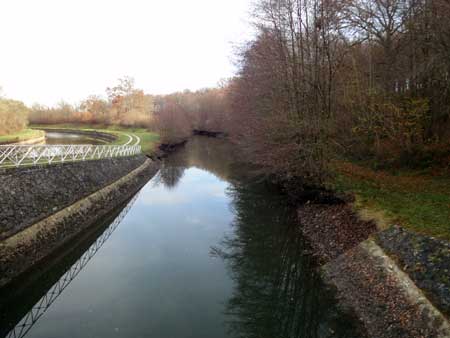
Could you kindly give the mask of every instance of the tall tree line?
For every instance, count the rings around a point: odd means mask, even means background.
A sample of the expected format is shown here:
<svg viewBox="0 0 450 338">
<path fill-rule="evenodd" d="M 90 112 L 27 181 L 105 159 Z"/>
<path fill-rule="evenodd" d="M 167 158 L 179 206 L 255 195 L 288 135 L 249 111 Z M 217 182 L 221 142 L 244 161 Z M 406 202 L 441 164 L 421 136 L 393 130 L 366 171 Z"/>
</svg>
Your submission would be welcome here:
<svg viewBox="0 0 450 338">
<path fill-rule="evenodd" d="M 229 85 L 230 115 L 229 130 L 246 151 L 249 158 L 274 173 L 305 178 L 310 182 L 321 183 L 327 180 L 330 160 L 339 154 L 361 158 L 374 158 L 381 162 L 399 165 L 420 161 L 425 155 L 443 148 L 448 149 L 450 94 L 449 74 L 450 70 L 450 2 L 445 0 L 260 0 L 255 7 L 254 16 L 258 35 L 240 52 L 240 73 Z"/>
</svg>

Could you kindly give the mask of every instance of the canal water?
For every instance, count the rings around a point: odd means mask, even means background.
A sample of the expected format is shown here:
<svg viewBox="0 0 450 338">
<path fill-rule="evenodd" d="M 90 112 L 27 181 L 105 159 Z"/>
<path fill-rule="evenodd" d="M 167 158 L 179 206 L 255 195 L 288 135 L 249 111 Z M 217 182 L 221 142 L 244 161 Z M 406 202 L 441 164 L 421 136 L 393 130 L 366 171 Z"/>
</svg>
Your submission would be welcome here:
<svg viewBox="0 0 450 338">
<path fill-rule="evenodd" d="M 76 144 L 105 144 L 100 140 L 95 138 L 91 138 L 84 135 L 72 133 L 65 133 L 46 131 L 46 137 L 45 144 L 55 145 Z"/>
<path fill-rule="evenodd" d="M 0 336 L 44 338 L 119 337 L 191 338 L 252 337 L 258 338 L 319 337 L 351 337 L 352 321 L 341 316 L 320 283 L 314 263 L 296 225 L 295 211 L 275 188 L 254 174 L 252 170 L 237 160 L 238 154 L 226 141 L 199 137 L 193 139 L 181 150 L 167 159 L 159 173 L 131 200 L 62 252 L 1 294 L 0 309 Z"/>
</svg>

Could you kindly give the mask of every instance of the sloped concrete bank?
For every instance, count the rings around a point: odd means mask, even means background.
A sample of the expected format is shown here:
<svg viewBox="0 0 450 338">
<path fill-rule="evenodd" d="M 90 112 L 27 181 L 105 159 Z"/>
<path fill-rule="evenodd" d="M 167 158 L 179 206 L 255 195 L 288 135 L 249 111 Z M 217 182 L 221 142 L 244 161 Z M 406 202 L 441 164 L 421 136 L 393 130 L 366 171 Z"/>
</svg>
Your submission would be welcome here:
<svg viewBox="0 0 450 338">
<path fill-rule="evenodd" d="M 128 157 L 90 161 L 9 169 L 0 169 L 0 240 L 7 238 L 37 222 L 89 195 L 121 178 L 144 163 L 146 157 L 142 156 Z"/>
<path fill-rule="evenodd" d="M 297 209 L 302 232 L 308 240 L 317 259 L 322 264 L 321 269 L 324 282 L 335 296 L 341 309 L 359 320 L 364 332 L 360 337 L 387 338 L 450 337 L 450 326 L 448 321 L 449 281 L 448 274 L 450 251 L 450 246 L 447 242 L 421 236 L 396 227 L 379 232 L 373 222 L 361 220 L 353 211 L 350 205 L 344 203 L 333 205 L 307 203 Z"/>
<path fill-rule="evenodd" d="M 0 243 L 0 287 L 4 286 L 63 246 L 76 236 L 93 225 L 98 219 L 109 213 L 132 196 L 155 175 L 159 168 L 159 163 L 142 156 L 76 163 L 19 170 L 14 173 L 8 172 L 0 174 L 1 186 L 8 194 L 5 184 L 11 189 L 9 196 L 20 195 L 25 189 L 30 196 L 22 196 L 8 201 L 1 191 L 1 215 L 8 211 L 7 222 L 3 221 L 3 237 Z M 17 222 L 13 222 L 14 217 L 18 217 Z M 26 189 L 29 184 L 33 186 Z"/>
</svg>

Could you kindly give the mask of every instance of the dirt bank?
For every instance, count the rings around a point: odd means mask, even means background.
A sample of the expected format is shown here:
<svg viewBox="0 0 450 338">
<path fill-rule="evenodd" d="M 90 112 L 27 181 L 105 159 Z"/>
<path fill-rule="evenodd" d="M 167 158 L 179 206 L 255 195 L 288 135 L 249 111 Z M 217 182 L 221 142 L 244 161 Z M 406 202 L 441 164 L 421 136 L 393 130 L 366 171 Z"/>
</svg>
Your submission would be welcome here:
<svg viewBox="0 0 450 338">
<path fill-rule="evenodd" d="M 376 225 L 372 222 L 363 221 L 355 214 L 350 206 L 344 203 L 332 205 L 307 203 L 298 208 L 298 216 L 302 232 L 309 241 L 313 249 L 315 255 L 321 263 L 326 263 L 336 258 L 365 240 L 372 234 L 376 232 Z"/>
<path fill-rule="evenodd" d="M 193 131 L 193 135 L 198 136 L 204 136 L 216 138 L 217 137 L 225 137 L 227 133 L 215 131 L 201 130 L 194 129 Z"/>
</svg>

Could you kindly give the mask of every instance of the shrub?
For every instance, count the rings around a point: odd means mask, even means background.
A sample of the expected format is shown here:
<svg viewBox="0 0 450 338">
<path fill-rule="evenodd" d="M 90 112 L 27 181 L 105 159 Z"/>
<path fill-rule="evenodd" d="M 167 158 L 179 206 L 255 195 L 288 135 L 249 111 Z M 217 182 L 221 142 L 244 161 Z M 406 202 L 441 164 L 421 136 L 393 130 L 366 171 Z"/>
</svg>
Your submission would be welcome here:
<svg viewBox="0 0 450 338">
<path fill-rule="evenodd" d="M 13 133 L 18 132 L 25 129 L 28 124 L 28 118 L 29 110 L 22 102 L 13 100 L 5 99 L 0 99 L 0 135 L 4 135 Z"/>
</svg>

